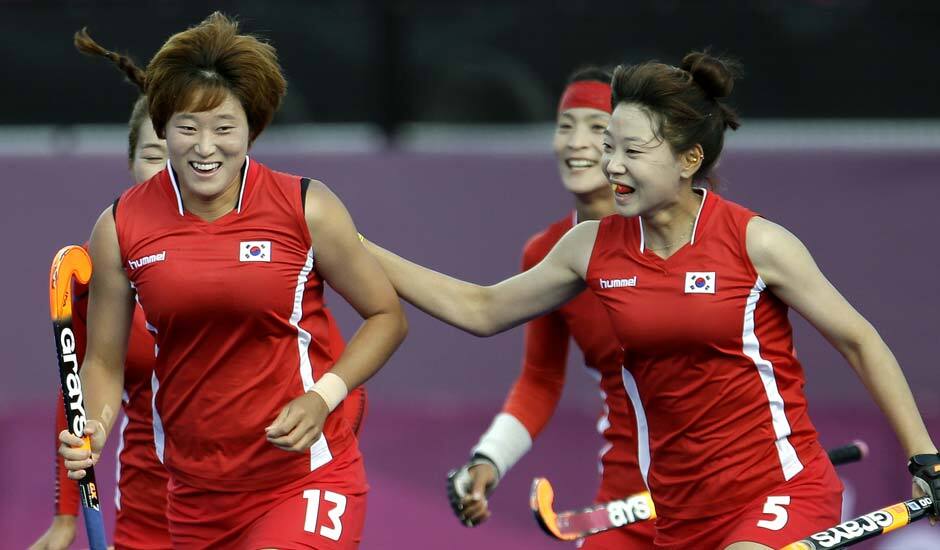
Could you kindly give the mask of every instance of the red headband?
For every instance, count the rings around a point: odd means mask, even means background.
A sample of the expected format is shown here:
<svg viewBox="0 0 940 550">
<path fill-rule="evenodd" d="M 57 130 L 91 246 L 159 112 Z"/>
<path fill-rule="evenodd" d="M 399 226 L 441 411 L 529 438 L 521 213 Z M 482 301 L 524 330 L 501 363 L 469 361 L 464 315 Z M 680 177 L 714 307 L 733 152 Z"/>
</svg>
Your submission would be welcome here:
<svg viewBox="0 0 940 550">
<path fill-rule="evenodd" d="M 597 81 L 589 80 L 573 82 L 565 90 L 559 103 L 558 111 L 559 113 L 575 108 L 589 108 L 611 113 L 611 88 L 609 84 Z"/>
</svg>

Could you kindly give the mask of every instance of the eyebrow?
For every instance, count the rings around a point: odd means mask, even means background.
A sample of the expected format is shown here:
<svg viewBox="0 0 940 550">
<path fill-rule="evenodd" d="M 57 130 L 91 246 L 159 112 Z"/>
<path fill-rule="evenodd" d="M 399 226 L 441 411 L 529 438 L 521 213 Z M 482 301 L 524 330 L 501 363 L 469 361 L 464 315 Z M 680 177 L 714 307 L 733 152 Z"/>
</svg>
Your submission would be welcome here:
<svg viewBox="0 0 940 550">
<path fill-rule="evenodd" d="M 174 115 L 180 118 L 193 119 L 197 119 L 196 113 L 178 113 Z M 235 115 L 227 114 L 221 114 L 214 117 L 215 119 L 236 120 L 238 119 Z"/>
<path fill-rule="evenodd" d="M 156 148 L 162 150 L 166 148 L 163 144 L 155 142 L 149 142 L 140 146 L 142 150 L 143 149 L 152 148 Z"/>
<path fill-rule="evenodd" d="M 639 138 L 635 137 L 627 137 L 622 139 L 622 141 L 627 142 L 639 142 L 643 141 Z M 605 128 L 603 135 L 607 137 L 613 137 L 609 130 Z"/>
</svg>

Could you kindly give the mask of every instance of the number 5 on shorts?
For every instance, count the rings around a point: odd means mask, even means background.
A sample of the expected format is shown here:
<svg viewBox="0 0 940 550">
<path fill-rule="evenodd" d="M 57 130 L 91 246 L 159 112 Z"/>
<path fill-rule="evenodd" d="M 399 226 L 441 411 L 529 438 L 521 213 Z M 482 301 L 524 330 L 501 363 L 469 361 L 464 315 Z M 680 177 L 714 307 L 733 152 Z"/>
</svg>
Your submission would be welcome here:
<svg viewBox="0 0 940 550">
<path fill-rule="evenodd" d="M 788 511 L 783 507 L 790 504 L 790 496 L 769 496 L 763 507 L 763 513 L 774 516 L 772 520 L 759 520 L 756 526 L 775 531 L 779 530 L 786 526 L 788 519 Z"/>
<path fill-rule="evenodd" d="M 323 491 L 323 500 L 334 504 L 333 508 L 326 513 L 331 526 L 323 525 L 319 526 L 319 535 L 337 542 L 342 534 L 342 526 L 341 517 L 346 509 L 347 500 L 345 496 L 331 491 Z M 303 497 L 308 500 L 304 526 L 306 532 L 317 533 L 319 507 L 321 490 L 317 489 L 303 491 Z"/>
</svg>

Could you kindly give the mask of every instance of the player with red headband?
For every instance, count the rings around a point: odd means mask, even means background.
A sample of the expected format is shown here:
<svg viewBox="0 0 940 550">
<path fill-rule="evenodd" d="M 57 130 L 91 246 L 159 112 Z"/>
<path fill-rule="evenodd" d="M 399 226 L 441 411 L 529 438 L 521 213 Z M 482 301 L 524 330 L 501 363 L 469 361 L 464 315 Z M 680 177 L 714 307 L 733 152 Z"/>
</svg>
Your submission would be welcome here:
<svg viewBox="0 0 940 550">
<path fill-rule="evenodd" d="M 113 541 L 117 548 L 159 549 L 171 547 L 166 518 L 166 489 L 168 477 L 154 450 L 151 380 L 155 360 L 153 336 L 148 332 L 142 309 L 137 305 L 134 312 L 124 366 L 123 419 L 121 423 L 117 447 L 118 477 L 114 501 L 117 512 Z M 103 57 L 112 61 L 141 92 L 133 108 L 128 124 L 128 164 L 134 183 L 143 183 L 165 168 L 167 158 L 166 141 L 157 137 L 149 118 L 143 71 L 129 58 L 103 48 L 83 30 L 75 34 L 75 47 L 83 53 Z M 67 548 L 75 538 L 79 498 L 77 484 L 68 478 L 61 459 L 56 457 L 55 514 L 50 528 L 31 546 L 31 550 L 54 550 Z M 74 292 L 73 323 L 79 362 L 84 359 L 88 298 L 88 285 L 78 285 Z M 365 387 L 360 385 L 347 396 L 343 409 L 354 431 L 358 435 L 367 407 Z M 58 447 L 58 433 L 67 428 L 60 390 L 56 410 L 56 447 Z M 338 325 L 330 318 L 330 338 L 339 353 L 345 345 Z"/>
<path fill-rule="evenodd" d="M 166 141 L 167 162 L 155 176 L 128 190 L 98 218 L 89 247 L 95 265 L 88 310 L 88 344 L 81 370 L 89 420 L 84 431 L 92 438 L 92 452 L 75 447 L 82 441 L 63 430 L 60 449 L 71 478 L 79 480 L 96 460 L 114 421 L 125 377 L 121 363 L 136 296 L 153 339 L 152 450 L 168 472 L 166 518 L 173 547 L 228 548 L 299 547 L 334 550 L 358 547 L 365 514 L 367 483 L 351 420 L 360 419 L 360 408 L 346 414 L 347 394 L 379 369 L 404 336 L 407 326 L 392 287 L 362 245 L 344 205 L 320 182 L 274 171 L 246 155 L 249 147 L 271 120 L 287 88 L 273 47 L 252 36 L 238 34 L 238 24 L 217 12 L 197 26 L 171 37 L 152 59 L 144 75 L 147 105 L 156 135 Z M 323 283 L 328 282 L 364 317 L 364 324 L 345 350 L 323 301 Z"/>
<path fill-rule="evenodd" d="M 933 499 L 932 516 L 940 516 L 940 455 L 927 430 L 899 364 L 879 334 L 826 279 L 803 244 L 784 228 L 708 190 L 709 172 L 721 156 L 726 128 L 738 128 L 738 116 L 724 101 L 733 88 L 735 64 L 702 52 L 690 52 L 677 67 L 651 61 L 615 69 L 611 83 L 613 109 L 604 137 L 602 168 L 614 188 L 617 215 L 575 225 L 534 268 L 490 286 L 474 285 L 418 266 L 369 243 L 401 296 L 438 319 L 478 336 L 493 335 L 555 309 L 589 289 L 602 304 L 624 353 L 623 381 L 637 415 L 640 468 L 655 504 L 657 515 L 654 548 L 665 550 L 695 549 L 762 550 L 778 548 L 839 523 L 842 487 L 809 419 L 802 366 L 795 355 L 788 309 L 798 311 L 843 355 L 880 406 L 907 455 L 918 495 L 925 493 Z"/>
<path fill-rule="evenodd" d="M 622 382 L 620 346 L 601 302 L 587 290 L 557 310 L 529 322 L 526 326 L 522 372 L 511 391 L 501 412 L 473 449 L 470 461 L 459 470 L 453 481 L 456 494 L 464 498 L 454 507 L 458 517 L 468 526 L 478 525 L 491 515 L 486 498 L 508 471 L 530 448 L 534 440 L 549 421 L 560 399 L 565 379 L 569 341 L 572 336 L 583 354 L 585 363 L 599 383 L 603 410 L 596 427 L 606 442 L 600 453 L 601 481 L 594 502 L 604 502 L 646 490 L 637 460 L 636 421 Z M 579 222 L 599 219 L 615 213 L 614 194 L 600 166 L 604 131 L 610 118 L 610 72 L 590 66 L 573 73 L 559 103 L 553 146 L 562 182 L 574 199 L 574 210 L 531 238 L 523 249 L 522 271 L 527 270 L 538 264 L 567 231 Z M 624 528 L 609 531 L 587 538 L 580 547 L 591 550 L 650 547 L 655 533 L 653 522 L 640 522 Z"/>
</svg>

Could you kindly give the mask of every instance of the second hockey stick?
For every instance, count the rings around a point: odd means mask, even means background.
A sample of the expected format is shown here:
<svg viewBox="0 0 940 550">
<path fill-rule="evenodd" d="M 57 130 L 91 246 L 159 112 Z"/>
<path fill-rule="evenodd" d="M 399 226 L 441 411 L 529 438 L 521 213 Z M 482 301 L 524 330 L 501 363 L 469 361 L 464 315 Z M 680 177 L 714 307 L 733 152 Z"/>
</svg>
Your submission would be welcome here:
<svg viewBox="0 0 940 550">
<path fill-rule="evenodd" d="M 650 493 L 646 491 L 626 497 L 576 510 L 557 512 L 553 509 L 554 490 L 547 478 L 535 478 L 533 483 L 530 495 L 530 506 L 539 525 L 548 535 L 559 540 L 572 541 L 598 533 L 626 526 L 637 522 L 655 519 L 656 515 L 655 509 Z M 834 466 L 859 461 L 867 455 L 868 447 L 864 442 L 856 441 L 850 444 L 828 450 L 829 457 Z"/>
</svg>

